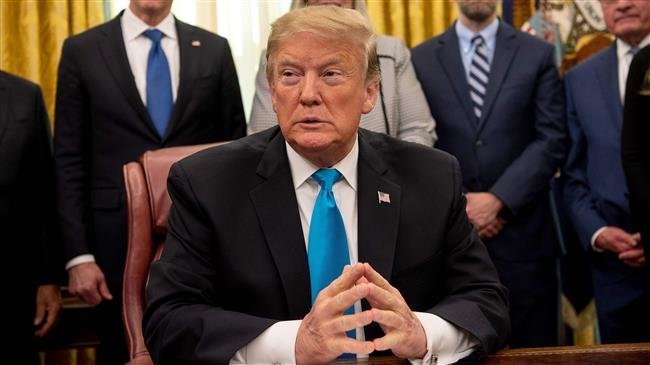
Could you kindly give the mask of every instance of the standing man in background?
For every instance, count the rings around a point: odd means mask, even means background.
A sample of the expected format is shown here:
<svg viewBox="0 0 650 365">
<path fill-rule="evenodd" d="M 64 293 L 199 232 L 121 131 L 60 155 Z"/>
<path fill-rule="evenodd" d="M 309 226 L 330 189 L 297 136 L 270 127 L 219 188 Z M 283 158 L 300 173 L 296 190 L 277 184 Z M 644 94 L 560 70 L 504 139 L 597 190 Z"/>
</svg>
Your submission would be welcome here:
<svg viewBox="0 0 650 365">
<path fill-rule="evenodd" d="M 21 263 L 21 272 L 3 283 L 3 288 L 12 298 L 6 301 L 8 317 L 3 328 L 9 335 L 2 345 L 10 349 L 27 349 L 20 363 L 33 365 L 40 364 L 35 346 L 35 336 L 42 337 L 52 328 L 58 317 L 61 308 L 59 290 L 61 271 L 59 240 L 55 215 L 54 192 L 54 172 L 50 140 L 49 121 L 40 88 L 27 80 L 0 71 L 0 220 L 2 228 L 3 254 L 6 259 Z"/>
<path fill-rule="evenodd" d="M 497 0 L 457 0 L 460 12 L 459 18 L 447 32 L 412 49 L 413 62 L 435 120 L 439 138 L 437 147 L 454 155 L 460 162 L 467 201 L 467 214 L 483 239 L 504 285 L 509 289 L 510 309 L 512 327 L 510 347 L 552 346 L 558 344 L 559 302 L 557 270 L 558 245 L 549 204 L 549 183 L 565 157 L 565 124 L 563 91 L 554 60 L 554 49 L 552 45 L 512 28 L 496 17 Z"/>
<path fill-rule="evenodd" d="M 621 158 L 621 133 L 626 81 L 631 60 L 638 49 L 650 43 L 650 2 L 646 0 L 601 0 L 604 18 L 609 31 L 618 37 L 613 45 L 572 69 L 565 77 L 567 101 L 567 114 L 571 145 L 566 165 L 566 180 L 564 188 L 564 196 L 569 209 L 569 214 L 583 247 L 588 251 L 592 267 L 595 297 L 601 343 L 641 342 L 650 341 L 650 316 L 648 312 L 650 302 L 647 290 L 643 284 L 644 252 L 640 234 L 631 217 L 629 196 Z"/>
<path fill-rule="evenodd" d="M 119 364 L 128 360 L 120 314 L 120 300 L 127 239 L 127 217 L 121 165 L 138 158 L 144 151 L 171 146 L 196 144 L 236 139 L 245 135 L 245 121 L 237 76 L 227 40 L 214 34 L 176 20 L 170 12 L 172 0 L 132 0 L 128 8 L 113 20 L 66 40 L 63 47 L 58 76 L 54 146 L 56 169 L 58 211 L 63 235 L 70 291 L 92 305 L 97 305 L 98 329 L 101 342 L 98 357 L 100 364 Z"/>
</svg>

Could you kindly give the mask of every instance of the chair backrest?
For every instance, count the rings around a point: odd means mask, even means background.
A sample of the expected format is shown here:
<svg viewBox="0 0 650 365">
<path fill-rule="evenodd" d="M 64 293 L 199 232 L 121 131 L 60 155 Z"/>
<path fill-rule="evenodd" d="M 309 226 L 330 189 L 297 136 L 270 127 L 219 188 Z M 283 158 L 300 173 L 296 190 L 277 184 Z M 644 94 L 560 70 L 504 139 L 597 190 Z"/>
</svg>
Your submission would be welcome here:
<svg viewBox="0 0 650 365">
<path fill-rule="evenodd" d="M 171 203 L 167 190 L 167 178 L 172 164 L 177 161 L 198 151 L 223 143 L 219 143 L 189 146 L 171 147 L 143 153 L 138 162 L 130 162 L 123 167 L 127 198 L 128 222 L 128 246 L 122 290 L 122 313 L 131 364 L 152 364 L 145 345 L 141 326 L 145 302 L 145 289 L 151 263 L 160 257 L 167 230 L 167 220 Z"/>
</svg>

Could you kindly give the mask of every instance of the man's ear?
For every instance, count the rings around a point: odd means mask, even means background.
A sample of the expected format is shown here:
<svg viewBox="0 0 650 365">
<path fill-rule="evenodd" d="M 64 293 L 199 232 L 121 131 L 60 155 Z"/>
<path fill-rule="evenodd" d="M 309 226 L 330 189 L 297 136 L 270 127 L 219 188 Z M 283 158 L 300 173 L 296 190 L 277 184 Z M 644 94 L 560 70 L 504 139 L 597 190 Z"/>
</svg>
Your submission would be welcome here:
<svg viewBox="0 0 650 365">
<path fill-rule="evenodd" d="M 367 84 L 365 92 L 365 98 L 362 109 L 362 114 L 366 114 L 372 111 L 377 100 L 378 95 L 379 91 L 379 79 L 374 79 Z"/>
</svg>

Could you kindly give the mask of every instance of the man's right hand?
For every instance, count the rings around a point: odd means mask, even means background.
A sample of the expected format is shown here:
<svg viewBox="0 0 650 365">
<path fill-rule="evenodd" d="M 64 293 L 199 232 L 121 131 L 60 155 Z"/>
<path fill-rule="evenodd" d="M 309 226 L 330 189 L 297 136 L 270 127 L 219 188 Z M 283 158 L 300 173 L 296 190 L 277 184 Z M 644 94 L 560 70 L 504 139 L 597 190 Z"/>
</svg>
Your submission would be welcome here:
<svg viewBox="0 0 650 365">
<path fill-rule="evenodd" d="M 107 286 L 104 275 L 98 265 L 93 262 L 88 263 L 84 263 L 71 267 L 68 271 L 69 280 L 68 289 L 70 293 L 79 297 L 85 302 L 90 305 L 97 305 L 103 300 L 110 300 L 113 298 Z"/>
<path fill-rule="evenodd" d="M 359 341 L 345 336 L 347 331 L 370 324 L 372 320 L 371 310 L 349 315 L 342 314 L 357 301 L 367 296 L 369 292 L 368 284 L 356 282 L 364 276 L 365 270 L 363 264 L 356 264 L 345 268 L 340 276 L 320 292 L 315 301 L 310 312 L 305 316 L 298 330 L 295 347 L 296 364 L 315 363 L 328 363 L 333 361 L 340 355 L 344 353 L 367 354 L 374 350 L 373 341 Z"/>
<path fill-rule="evenodd" d="M 595 246 L 603 250 L 613 252 L 617 254 L 633 249 L 640 243 L 640 235 L 636 234 L 631 234 L 617 227 L 608 226 L 596 237 Z"/>
</svg>

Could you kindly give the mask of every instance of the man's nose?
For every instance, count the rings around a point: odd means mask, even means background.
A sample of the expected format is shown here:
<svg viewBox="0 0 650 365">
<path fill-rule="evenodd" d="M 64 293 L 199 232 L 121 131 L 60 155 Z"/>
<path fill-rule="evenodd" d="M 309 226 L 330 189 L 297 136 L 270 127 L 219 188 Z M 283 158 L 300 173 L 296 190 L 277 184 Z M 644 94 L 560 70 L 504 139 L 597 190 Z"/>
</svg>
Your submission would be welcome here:
<svg viewBox="0 0 650 365">
<path fill-rule="evenodd" d="M 320 94 L 319 87 L 320 78 L 314 73 L 307 73 L 304 78 L 302 87 L 300 95 L 300 100 L 301 104 L 308 106 L 321 104 L 321 98 Z"/>
</svg>

